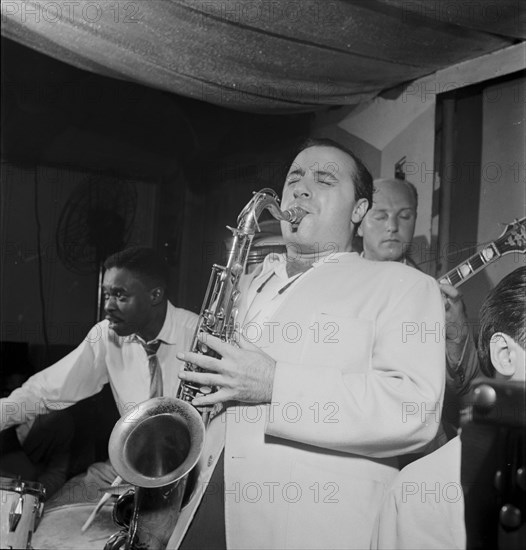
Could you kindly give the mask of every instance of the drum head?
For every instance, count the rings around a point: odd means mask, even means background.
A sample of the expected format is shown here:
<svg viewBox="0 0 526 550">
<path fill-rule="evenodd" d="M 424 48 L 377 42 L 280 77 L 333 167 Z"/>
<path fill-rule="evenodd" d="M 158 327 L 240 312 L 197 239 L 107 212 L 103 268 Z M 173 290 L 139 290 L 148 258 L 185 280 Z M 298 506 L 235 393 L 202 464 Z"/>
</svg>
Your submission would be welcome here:
<svg viewBox="0 0 526 550">
<path fill-rule="evenodd" d="M 89 527 L 85 532 L 81 532 L 81 528 L 95 507 L 96 503 L 80 503 L 53 508 L 49 510 L 45 510 L 41 522 L 33 535 L 31 543 L 34 548 L 47 548 L 57 550 L 79 550 L 102 549 L 110 536 L 120 530 L 113 521 L 112 516 L 113 504 L 104 506 Z"/>
</svg>

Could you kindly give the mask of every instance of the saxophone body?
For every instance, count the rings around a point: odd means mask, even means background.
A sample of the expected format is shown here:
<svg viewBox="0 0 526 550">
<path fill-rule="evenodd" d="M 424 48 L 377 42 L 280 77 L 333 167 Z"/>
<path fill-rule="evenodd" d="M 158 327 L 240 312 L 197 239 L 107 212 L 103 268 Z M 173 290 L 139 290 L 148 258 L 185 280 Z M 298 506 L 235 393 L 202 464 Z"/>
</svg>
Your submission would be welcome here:
<svg viewBox="0 0 526 550">
<path fill-rule="evenodd" d="M 197 462 L 202 451 L 206 427 L 210 418 L 211 409 L 206 407 L 198 410 L 190 404 L 195 397 L 208 394 L 215 389 L 181 381 L 176 398 L 160 397 L 145 401 L 118 421 L 111 434 L 109 444 L 109 457 L 114 468 L 125 481 L 134 485 L 135 489 L 119 498 L 113 512 L 114 521 L 124 529 L 108 539 L 104 550 L 135 549 L 164 550 L 175 527 L 184 499 L 190 472 Z M 227 342 L 235 342 L 240 279 L 243 274 L 253 238 L 258 229 L 258 218 L 266 208 L 276 219 L 298 224 L 307 213 L 298 206 L 281 212 L 277 195 L 272 189 L 263 189 L 255 194 L 239 215 L 236 228 L 229 227 L 234 236 L 225 267 L 214 264 L 194 335 L 191 352 L 217 356 L 199 337 L 203 333 L 215 336 Z M 199 367 L 185 362 L 184 370 L 201 371 Z"/>
<path fill-rule="evenodd" d="M 239 215 L 237 228 L 227 227 L 233 232 L 233 241 L 227 256 L 227 262 L 226 266 L 213 265 L 211 275 L 199 317 L 198 324 L 193 340 L 192 351 L 206 355 L 217 356 L 199 338 L 199 334 L 208 334 L 219 338 L 227 342 L 235 342 L 237 325 L 238 302 L 240 298 L 239 281 L 245 270 L 247 260 L 255 233 L 259 230 L 258 220 L 262 212 L 266 209 L 278 220 L 284 220 L 292 224 L 298 224 L 307 212 L 297 206 L 283 212 L 279 208 L 279 200 L 276 193 L 271 189 L 263 189 L 255 194 Z M 177 397 L 187 402 L 191 402 L 195 397 L 212 392 L 213 388 L 199 386 L 183 381 L 180 385 Z M 201 411 L 206 426 L 208 422 L 210 410 L 205 409 Z M 202 370 L 187 362 L 183 369 L 193 371 Z"/>
</svg>

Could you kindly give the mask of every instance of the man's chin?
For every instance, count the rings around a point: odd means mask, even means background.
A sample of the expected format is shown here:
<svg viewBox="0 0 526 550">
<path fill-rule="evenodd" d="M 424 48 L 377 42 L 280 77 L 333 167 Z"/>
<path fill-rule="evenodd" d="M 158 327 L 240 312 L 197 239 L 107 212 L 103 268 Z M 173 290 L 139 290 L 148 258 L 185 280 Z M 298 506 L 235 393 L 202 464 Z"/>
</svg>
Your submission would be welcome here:
<svg viewBox="0 0 526 550">
<path fill-rule="evenodd" d="M 119 322 L 110 322 L 109 327 L 116 334 L 121 337 L 128 336 L 132 334 L 133 334 L 133 330 Z"/>
<path fill-rule="evenodd" d="M 396 245 L 390 245 L 383 248 L 382 255 L 381 254 L 382 261 L 403 261 L 403 247 Z"/>
</svg>

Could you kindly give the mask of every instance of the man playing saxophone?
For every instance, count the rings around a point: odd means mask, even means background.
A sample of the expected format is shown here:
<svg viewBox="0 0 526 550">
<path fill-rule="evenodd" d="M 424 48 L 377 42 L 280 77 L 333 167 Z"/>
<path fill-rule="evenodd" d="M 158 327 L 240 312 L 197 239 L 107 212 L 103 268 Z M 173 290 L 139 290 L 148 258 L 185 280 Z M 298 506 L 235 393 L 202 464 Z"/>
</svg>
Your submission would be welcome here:
<svg viewBox="0 0 526 550">
<path fill-rule="evenodd" d="M 368 548 L 375 518 L 386 489 L 397 472 L 396 456 L 416 450 L 433 438 L 439 425 L 444 383 L 443 305 L 435 280 L 402 264 L 371 262 L 350 251 L 354 232 L 372 202 L 372 177 L 357 157 L 333 141 L 319 140 L 307 143 L 292 162 L 283 190 L 282 209 L 298 207 L 307 212 L 299 224 L 281 223 L 287 253 L 267 256 L 262 265 L 242 281 L 237 345 L 203 333 L 204 344 L 219 354 L 218 358 L 188 351 L 177 356 L 203 370 L 180 372 L 182 383 L 196 383 L 217 389 L 212 393 L 194 398 L 193 405 L 222 407 L 211 420 L 199 468 L 198 485 L 188 506 L 184 510 L 168 547 L 181 547 L 276 548 Z M 221 486 L 218 502 L 225 507 L 215 520 L 224 522 L 224 534 L 205 542 L 198 535 L 214 528 L 201 522 L 200 511 L 211 509 L 206 500 Z M 200 510 L 194 515 L 203 494 Z"/>
</svg>

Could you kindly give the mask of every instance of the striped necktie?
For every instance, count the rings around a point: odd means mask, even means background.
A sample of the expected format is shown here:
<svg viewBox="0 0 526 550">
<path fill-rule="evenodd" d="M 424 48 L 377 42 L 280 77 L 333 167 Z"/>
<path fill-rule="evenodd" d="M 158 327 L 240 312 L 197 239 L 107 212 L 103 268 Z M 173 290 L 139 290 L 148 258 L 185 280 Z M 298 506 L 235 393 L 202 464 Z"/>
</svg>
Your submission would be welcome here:
<svg viewBox="0 0 526 550">
<path fill-rule="evenodd" d="M 158 339 L 148 343 L 140 341 L 147 355 L 149 364 L 150 376 L 150 398 L 163 396 L 163 381 L 161 368 L 157 356 L 157 352 L 161 343 Z"/>
</svg>

